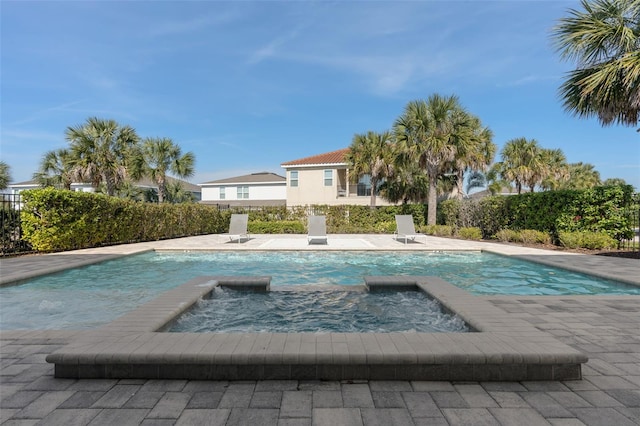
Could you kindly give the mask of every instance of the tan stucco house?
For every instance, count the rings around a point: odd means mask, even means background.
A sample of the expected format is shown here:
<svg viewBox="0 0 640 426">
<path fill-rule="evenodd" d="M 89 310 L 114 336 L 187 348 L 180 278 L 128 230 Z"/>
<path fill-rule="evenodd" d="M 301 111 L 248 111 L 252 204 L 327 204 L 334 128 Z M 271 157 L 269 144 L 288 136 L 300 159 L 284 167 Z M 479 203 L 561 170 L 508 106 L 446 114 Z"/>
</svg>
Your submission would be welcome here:
<svg viewBox="0 0 640 426">
<path fill-rule="evenodd" d="M 286 198 L 287 206 L 294 206 L 318 204 L 335 205 L 370 205 L 371 186 L 368 176 L 361 176 L 355 184 L 350 178 L 348 165 L 344 159 L 350 148 L 345 148 L 338 150 L 286 162 L 280 165 L 286 170 Z M 390 205 L 386 201 L 377 196 L 375 205 Z"/>
</svg>

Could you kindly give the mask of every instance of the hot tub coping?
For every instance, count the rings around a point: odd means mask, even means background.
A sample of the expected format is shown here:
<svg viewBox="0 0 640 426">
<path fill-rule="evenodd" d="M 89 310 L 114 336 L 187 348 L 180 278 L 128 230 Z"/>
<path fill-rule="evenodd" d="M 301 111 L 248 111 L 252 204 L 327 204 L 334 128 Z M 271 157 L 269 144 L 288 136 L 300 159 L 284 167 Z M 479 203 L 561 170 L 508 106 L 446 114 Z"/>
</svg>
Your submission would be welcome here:
<svg viewBox="0 0 640 426">
<path fill-rule="evenodd" d="M 507 313 L 478 296 L 471 295 L 439 278 L 426 276 L 368 277 L 364 281 L 369 289 L 394 288 L 398 289 L 417 288 L 437 300 L 448 310 L 457 314 L 477 332 L 471 333 L 166 333 L 158 331 L 219 285 L 240 287 L 266 291 L 271 280 L 267 277 L 240 277 L 207 276 L 199 277 L 166 292 L 149 302 L 90 333 L 81 334 L 69 344 L 47 356 L 47 362 L 55 363 L 55 377 L 88 378 L 205 379 L 210 380 L 318 379 L 337 380 L 362 379 L 417 380 L 517 380 L 565 380 L 581 378 L 581 364 L 587 361 L 586 356 L 526 322 Z"/>
</svg>

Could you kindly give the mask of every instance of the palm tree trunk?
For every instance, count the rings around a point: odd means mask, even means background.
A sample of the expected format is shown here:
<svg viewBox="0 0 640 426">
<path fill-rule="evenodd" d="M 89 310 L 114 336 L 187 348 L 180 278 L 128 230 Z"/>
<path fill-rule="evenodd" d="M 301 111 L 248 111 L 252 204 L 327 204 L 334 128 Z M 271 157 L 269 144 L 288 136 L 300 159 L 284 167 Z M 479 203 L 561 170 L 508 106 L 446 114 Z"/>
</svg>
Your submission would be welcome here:
<svg viewBox="0 0 640 426">
<path fill-rule="evenodd" d="M 372 176 L 370 181 L 371 185 L 371 189 L 370 204 L 370 208 L 372 208 L 372 209 L 376 207 L 376 197 L 375 190 L 377 186 L 377 182 Z"/>
<path fill-rule="evenodd" d="M 437 177 L 430 173 L 429 176 L 429 187 L 428 200 L 427 225 L 435 225 L 436 223 L 437 194 Z"/>
<path fill-rule="evenodd" d="M 110 173 L 104 173 L 104 180 L 106 187 L 107 193 L 110 197 L 115 195 L 115 185 L 113 177 Z"/>
<path fill-rule="evenodd" d="M 458 170 L 457 172 L 456 185 L 456 199 L 461 200 L 463 199 L 464 191 L 463 187 L 464 183 L 464 170 Z"/>
<path fill-rule="evenodd" d="M 157 182 L 158 184 L 158 201 L 161 205 L 164 201 L 164 195 L 166 190 L 165 186 L 165 180 L 163 177 L 159 177 Z"/>
</svg>

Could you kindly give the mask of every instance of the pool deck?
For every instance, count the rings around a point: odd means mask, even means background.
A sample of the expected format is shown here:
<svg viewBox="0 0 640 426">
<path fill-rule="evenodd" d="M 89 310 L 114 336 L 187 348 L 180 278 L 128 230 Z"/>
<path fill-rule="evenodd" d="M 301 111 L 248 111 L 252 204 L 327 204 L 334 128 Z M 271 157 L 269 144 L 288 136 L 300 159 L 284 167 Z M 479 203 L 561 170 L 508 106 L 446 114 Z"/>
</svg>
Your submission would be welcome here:
<svg viewBox="0 0 640 426">
<path fill-rule="evenodd" d="M 491 318 L 520 327 L 535 338 L 550 339 L 589 359 L 581 370 L 582 380 L 494 381 L 496 377 L 479 378 L 473 381 L 411 380 L 257 380 L 235 381 L 222 380 L 94 379 L 65 379 L 53 377 L 53 365 L 44 361 L 48 355 L 96 337 L 95 331 L 0 331 L 0 423 L 7 424 L 235 424 L 381 425 L 442 424 L 476 424 L 631 425 L 640 423 L 640 296 L 468 296 L 468 301 L 455 293 L 449 300 L 456 311 L 470 309 L 469 317 L 479 319 L 478 328 L 491 327 Z M 10 282 L 62 269 L 146 250 L 439 250 L 483 250 L 568 268 L 640 285 L 640 262 L 636 260 L 572 254 L 506 245 L 427 237 L 427 243 L 401 244 L 387 235 L 329 235 L 329 244 L 308 246 L 304 235 L 255 236 L 245 244 L 230 243 L 226 237 L 214 235 L 0 260 L 2 282 Z M 431 290 L 437 293 L 444 287 L 444 294 L 435 294 L 447 301 L 448 286 L 435 285 Z M 480 335 L 497 331 L 486 328 Z M 104 327 L 114 327 L 118 320 Z"/>
</svg>

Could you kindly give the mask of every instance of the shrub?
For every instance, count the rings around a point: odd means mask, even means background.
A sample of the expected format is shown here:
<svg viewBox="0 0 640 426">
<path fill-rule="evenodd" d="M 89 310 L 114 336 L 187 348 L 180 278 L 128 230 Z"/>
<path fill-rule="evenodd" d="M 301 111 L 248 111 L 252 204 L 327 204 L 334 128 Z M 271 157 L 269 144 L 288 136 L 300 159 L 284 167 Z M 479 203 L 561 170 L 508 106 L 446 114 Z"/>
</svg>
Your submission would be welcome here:
<svg viewBox="0 0 640 426">
<path fill-rule="evenodd" d="M 558 231 L 581 231 L 604 232 L 614 239 L 619 240 L 632 237 L 633 233 L 624 206 L 631 202 L 633 188 L 629 185 L 624 186 L 611 186 L 591 188 L 580 192 L 575 201 L 566 207 L 562 214 L 558 216 L 556 222 Z"/>
<path fill-rule="evenodd" d="M 438 217 L 438 223 L 451 226 L 458 228 L 467 227 L 479 227 L 480 223 L 479 219 L 480 213 L 480 203 L 475 200 L 445 200 L 439 204 Z"/>
<path fill-rule="evenodd" d="M 388 221 L 376 223 L 374 226 L 375 228 L 375 233 L 382 233 L 380 234 L 393 233 L 396 229 L 396 225 L 395 220 L 393 221 Z"/>
<path fill-rule="evenodd" d="M 454 228 L 452 226 L 444 225 L 426 225 L 419 228 L 422 232 L 428 235 L 441 236 L 453 236 L 454 232 Z"/>
<path fill-rule="evenodd" d="M 511 196 L 507 197 L 503 196 L 494 196 L 483 198 L 479 203 L 479 210 L 477 214 L 477 226 L 481 228 L 484 239 L 495 234 L 500 230 L 508 227 L 511 221 L 511 216 L 508 207 L 508 200 Z"/>
<path fill-rule="evenodd" d="M 451 226 L 458 226 L 460 219 L 460 213 L 462 202 L 458 200 L 451 199 L 440 202 L 438 206 L 438 211 L 437 217 L 438 223 Z"/>
<path fill-rule="evenodd" d="M 633 187 L 626 185 L 598 187 L 585 190 L 546 191 L 516 195 L 487 197 L 480 200 L 447 200 L 440 203 L 438 218 L 440 223 L 458 228 L 465 227 L 480 227 L 484 238 L 497 235 L 498 231 L 505 229 L 518 229 L 539 231 L 556 239 L 559 231 L 603 231 L 615 239 L 619 240 L 631 238 L 632 234 L 628 211 L 632 203 Z M 534 238 L 539 241 L 539 236 L 525 235 L 527 242 Z"/>
<path fill-rule="evenodd" d="M 474 227 L 464 227 L 457 230 L 457 236 L 463 239 L 474 240 L 481 240 L 482 238 L 482 234 L 480 228 Z"/>
<path fill-rule="evenodd" d="M 569 232 L 561 231 L 558 236 L 561 245 L 568 248 L 604 249 L 616 248 L 617 244 L 617 241 L 604 232 L 597 232 L 583 231 Z"/>
<path fill-rule="evenodd" d="M 272 222 L 260 221 L 250 221 L 248 224 L 248 232 L 255 234 L 298 234 L 305 233 L 305 225 L 298 221 L 276 221 Z"/>
<path fill-rule="evenodd" d="M 519 236 L 519 241 L 520 241 L 526 244 L 531 244 L 535 243 L 544 244 L 551 244 L 551 239 L 550 235 L 544 232 L 539 231 L 535 230 L 526 229 L 518 232 Z"/>
<path fill-rule="evenodd" d="M 513 230 L 508 229 L 505 229 L 498 231 L 494 236 L 495 239 L 502 242 L 511 242 L 518 241 L 520 240 L 520 236 L 518 232 Z"/>
</svg>

